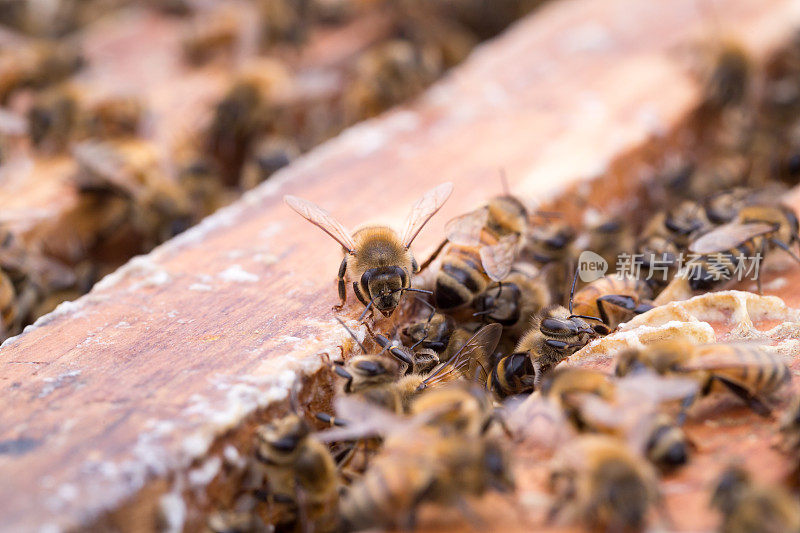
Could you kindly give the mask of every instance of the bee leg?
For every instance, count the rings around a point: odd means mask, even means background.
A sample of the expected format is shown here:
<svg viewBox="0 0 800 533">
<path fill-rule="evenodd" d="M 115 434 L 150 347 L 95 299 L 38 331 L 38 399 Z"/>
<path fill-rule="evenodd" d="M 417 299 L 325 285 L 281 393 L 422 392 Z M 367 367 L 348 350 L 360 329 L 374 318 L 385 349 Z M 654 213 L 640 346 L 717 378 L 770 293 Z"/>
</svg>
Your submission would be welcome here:
<svg viewBox="0 0 800 533">
<path fill-rule="evenodd" d="M 314 525 L 309 516 L 309 503 L 307 494 L 301 487 L 297 486 L 295 488 L 297 507 L 297 521 L 300 527 L 299 530 L 305 533 L 314 533 Z"/>
<path fill-rule="evenodd" d="M 340 265 L 337 277 L 338 292 L 340 303 L 332 308 L 336 311 L 342 310 L 346 302 L 346 290 L 345 277 L 347 266 L 347 256 L 346 254 Z"/>
<path fill-rule="evenodd" d="M 769 238 L 769 242 L 778 247 L 784 251 L 792 257 L 796 261 L 800 264 L 800 257 L 792 251 L 788 245 L 782 241 L 778 239 L 774 238 Z M 762 261 L 763 259 L 763 251 L 762 253 Z"/>
<path fill-rule="evenodd" d="M 462 516 L 464 516 L 471 529 L 475 531 L 483 531 L 487 529 L 487 524 L 475 511 L 469 503 L 461 494 L 456 495 L 455 504 L 461 512 Z"/>
<path fill-rule="evenodd" d="M 725 386 L 732 392 L 746 403 L 754 412 L 763 417 L 769 417 L 771 414 L 771 409 L 758 398 L 741 386 L 723 377 L 715 376 L 713 378 Z"/>
<path fill-rule="evenodd" d="M 448 242 L 445 238 L 439 245 L 435 251 L 424 261 L 422 265 L 419 265 L 417 269 L 414 273 L 416 273 L 425 269 L 436 259 L 443 249 Z"/>
<path fill-rule="evenodd" d="M 680 410 L 676 418 L 676 425 L 680 427 L 684 425 L 687 417 L 688 410 L 694 402 L 698 394 L 694 393 L 685 398 L 681 403 Z"/>
</svg>

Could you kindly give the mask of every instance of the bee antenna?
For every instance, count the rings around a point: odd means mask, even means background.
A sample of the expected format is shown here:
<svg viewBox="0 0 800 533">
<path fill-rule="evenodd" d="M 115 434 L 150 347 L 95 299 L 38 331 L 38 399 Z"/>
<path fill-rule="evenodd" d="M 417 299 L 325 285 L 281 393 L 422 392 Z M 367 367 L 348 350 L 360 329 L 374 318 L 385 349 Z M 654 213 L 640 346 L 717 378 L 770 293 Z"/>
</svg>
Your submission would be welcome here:
<svg viewBox="0 0 800 533">
<path fill-rule="evenodd" d="M 410 288 L 402 288 L 397 290 L 403 292 L 407 291 L 410 292 L 415 292 L 427 294 L 431 295 L 434 293 L 433 292 L 429 290 Z"/>
<path fill-rule="evenodd" d="M 579 264 L 576 268 L 571 288 L 569 302 L 569 312 L 571 316 L 573 312 L 573 305 L 574 293 L 578 276 L 580 265 Z"/>
<path fill-rule="evenodd" d="M 291 409 L 294 414 L 299 415 L 301 414 L 301 411 L 297 388 L 298 384 L 296 383 L 289 389 L 289 400 Z"/>
<path fill-rule="evenodd" d="M 511 193 L 505 170 L 502 166 L 499 170 L 499 175 L 503 191 L 506 196 L 511 196 Z"/>
<path fill-rule="evenodd" d="M 358 345 L 362 351 L 365 355 L 367 352 L 366 348 L 356 336 L 352 330 L 338 317 L 334 318 L 344 327 L 351 337 Z"/>
</svg>

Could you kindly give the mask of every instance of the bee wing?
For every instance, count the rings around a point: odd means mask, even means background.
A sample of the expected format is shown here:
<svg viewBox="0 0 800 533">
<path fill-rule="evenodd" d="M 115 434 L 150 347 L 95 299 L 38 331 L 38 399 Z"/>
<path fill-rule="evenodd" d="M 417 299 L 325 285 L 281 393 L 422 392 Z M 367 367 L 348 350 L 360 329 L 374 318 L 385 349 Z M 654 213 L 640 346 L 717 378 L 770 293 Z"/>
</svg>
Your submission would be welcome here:
<svg viewBox="0 0 800 533">
<path fill-rule="evenodd" d="M 434 415 L 439 415 L 438 411 L 432 414 L 427 413 L 411 418 L 400 417 L 385 409 L 353 395 L 344 395 L 336 398 L 334 405 L 338 418 L 345 420 L 347 425 L 343 427 L 335 427 L 315 434 L 318 439 L 324 442 L 334 442 L 384 436 L 409 431 L 424 424 Z"/>
<path fill-rule="evenodd" d="M 442 206 L 449 197 L 453 189 L 452 183 L 446 182 L 429 191 L 420 198 L 414 205 L 406 221 L 401 240 L 404 247 L 408 248 L 421 230 L 428 221 Z"/>
<path fill-rule="evenodd" d="M 487 275 L 495 282 L 500 282 L 509 274 L 515 258 L 519 241 L 519 236 L 514 234 L 503 236 L 495 245 L 481 247 L 480 254 L 483 268 Z"/>
<path fill-rule="evenodd" d="M 422 383 L 425 387 L 459 378 L 465 375 L 469 375 L 473 377 L 479 368 L 486 368 L 485 363 L 480 356 L 484 354 L 486 358 L 493 353 L 500 339 L 502 332 L 502 325 L 494 323 L 482 327 L 446 362 L 438 365 Z"/>
<path fill-rule="evenodd" d="M 654 405 L 661 403 L 685 398 L 695 393 L 699 387 L 696 382 L 689 379 L 673 377 L 663 377 L 651 372 L 646 372 L 619 378 L 616 383 L 618 393 L 622 396 L 621 401 L 636 404 L 648 403 Z"/>
<path fill-rule="evenodd" d="M 538 444 L 550 448 L 567 441 L 575 434 L 574 430 L 565 418 L 563 410 L 550 400 L 542 397 L 538 392 L 525 397 L 512 397 L 505 401 L 503 405 L 502 413 L 506 424 L 516 440 L 523 441 L 530 444 Z"/>
<path fill-rule="evenodd" d="M 695 240 L 689 246 L 689 251 L 693 253 L 702 254 L 707 254 L 726 251 L 739 245 L 748 240 L 757 236 L 762 235 L 774 230 L 774 225 L 759 222 L 742 224 L 734 222 L 726 224 L 714 229 Z"/>
<path fill-rule="evenodd" d="M 481 241 L 481 233 L 488 220 L 489 210 L 485 205 L 484 207 L 454 218 L 447 222 L 445 229 L 447 240 L 455 244 L 465 245 L 470 246 L 479 245 Z"/>
<path fill-rule="evenodd" d="M 317 226 L 337 241 L 350 254 L 354 253 L 356 246 L 352 238 L 345 228 L 327 211 L 318 206 L 312 202 L 291 195 L 287 195 L 283 197 L 285 203 L 303 217 L 313 224 Z"/>
</svg>

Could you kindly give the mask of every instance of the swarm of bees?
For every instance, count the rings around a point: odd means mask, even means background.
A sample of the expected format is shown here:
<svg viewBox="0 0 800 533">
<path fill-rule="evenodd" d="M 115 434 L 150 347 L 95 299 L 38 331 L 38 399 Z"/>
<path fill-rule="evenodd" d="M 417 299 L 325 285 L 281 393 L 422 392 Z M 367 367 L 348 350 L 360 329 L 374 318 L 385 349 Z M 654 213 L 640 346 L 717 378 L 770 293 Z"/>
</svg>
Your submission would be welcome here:
<svg viewBox="0 0 800 533">
<path fill-rule="evenodd" d="M 413 206 L 402 230 L 369 224 L 351 232 L 322 207 L 294 196 L 285 197 L 286 205 L 336 240 L 344 254 L 337 276 L 338 304 L 332 309 L 358 354 L 342 349 L 340 358 L 324 357 L 338 388 L 333 402 L 334 413 L 309 413 L 295 401 L 292 413 L 258 430 L 254 468 L 267 464 L 255 490 L 260 497 L 240 513 L 218 512 L 208 521 L 211 531 L 237 531 L 237 522 L 299 530 L 344 531 L 383 528 L 415 528 L 422 506 L 452 506 L 475 527 L 485 526 L 469 499 L 494 491 L 519 513 L 529 512 L 514 496 L 515 488 L 532 484 L 517 473 L 542 469 L 550 497 L 540 514 L 539 526 L 578 526 L 597 531 L 642 531 L 651 528 L 674 529 L 661 480 L 692 465 L 700 447 L 693 437 L 693 421 L 715 422 L 708 404 L 734 402 L 761 419 L 774 420 L 776 410 L 786 410 L 775 425 L 783 452 L 798 465 L 800 406 L 797 399 L 785 409 L 792 378 L 786 355 L 765 341 L 729 339 L 702 343 L 687 336 L 662 333 L 615 351 L 603 362 L 582 363 L 581 349 L 627 333 L 626 322 L 668 303 L 733 286 L 744 259 L 783 256 L 798 264 L 798 216 L 780 200 L 787 182 L 784 163 L 764 167 L 763 131 L 757 130 L 731 144 L 726 134 L 740 136 L 741 130 L 712 136 L 711 155 L 655 173 L 652 198 L 662 198 L 648 219 L 632 222 L 615 214 L 576 225 L 566 214 L 538 211 L 507 190 L 484 205 L 447 222 L 444 241 L 420 264 L 410 250 L 414 240 L 449 197 L 454 187 L 447 182 L 427 192 Z M 730 456 L 707 487 L 709 509 L 717 515 L 720 531 L 799 531 L 798 467 L 783 486 L 763 484 Z M 752 100 L 750 64 L 737 47 L 722 50 L 714 67 L 702 80 L 708 98 L 698 113 L 724 129 L 749 124 L 778 120 L 776 109 L 791 110 L 800 125 L 800 81 L 792 100 L 785 94 L 756 104 Z M 617 268 L 584 280 L 579 257 L 588 249 Z M 531 449 L 547 458 L 534 466 L 516 467 Z M 723 189 L 708 182 L 709 170 L 726 172 Z M 798 58 L 788 53 L 779 66 L 800 68 Z M 767 156 L 776 161 L 786 153 L 785 142 Z M 295 458 L 292 463 L 272 457 L 281 450 Z M 749 278 L 760 293 L 762 271 Z M 775 76 L 787 83 L 788 73 L 775 66 Z M 357 310 L 345 306 L 352 290 Z"/>
</svg>

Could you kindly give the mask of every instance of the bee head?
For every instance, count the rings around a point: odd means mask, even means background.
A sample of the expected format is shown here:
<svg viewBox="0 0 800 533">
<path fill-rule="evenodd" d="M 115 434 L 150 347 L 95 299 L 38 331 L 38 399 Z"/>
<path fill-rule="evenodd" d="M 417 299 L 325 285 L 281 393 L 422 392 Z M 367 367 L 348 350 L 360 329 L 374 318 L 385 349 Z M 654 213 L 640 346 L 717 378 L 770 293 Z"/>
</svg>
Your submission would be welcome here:
<svg viewBox="0 0 800 533">
<path fill-rule="evenodd" d="M 402 296 L 403 289 L 407 288 L 410 282 L 408 274 L 404 269 L 398 266 L 383 266 L 369 269 L 362 275 L 360 283 L 362 287 L 369 296 L 375 307 L 385 316 L 390 316 L 399 303 Z"/>
</svg>

